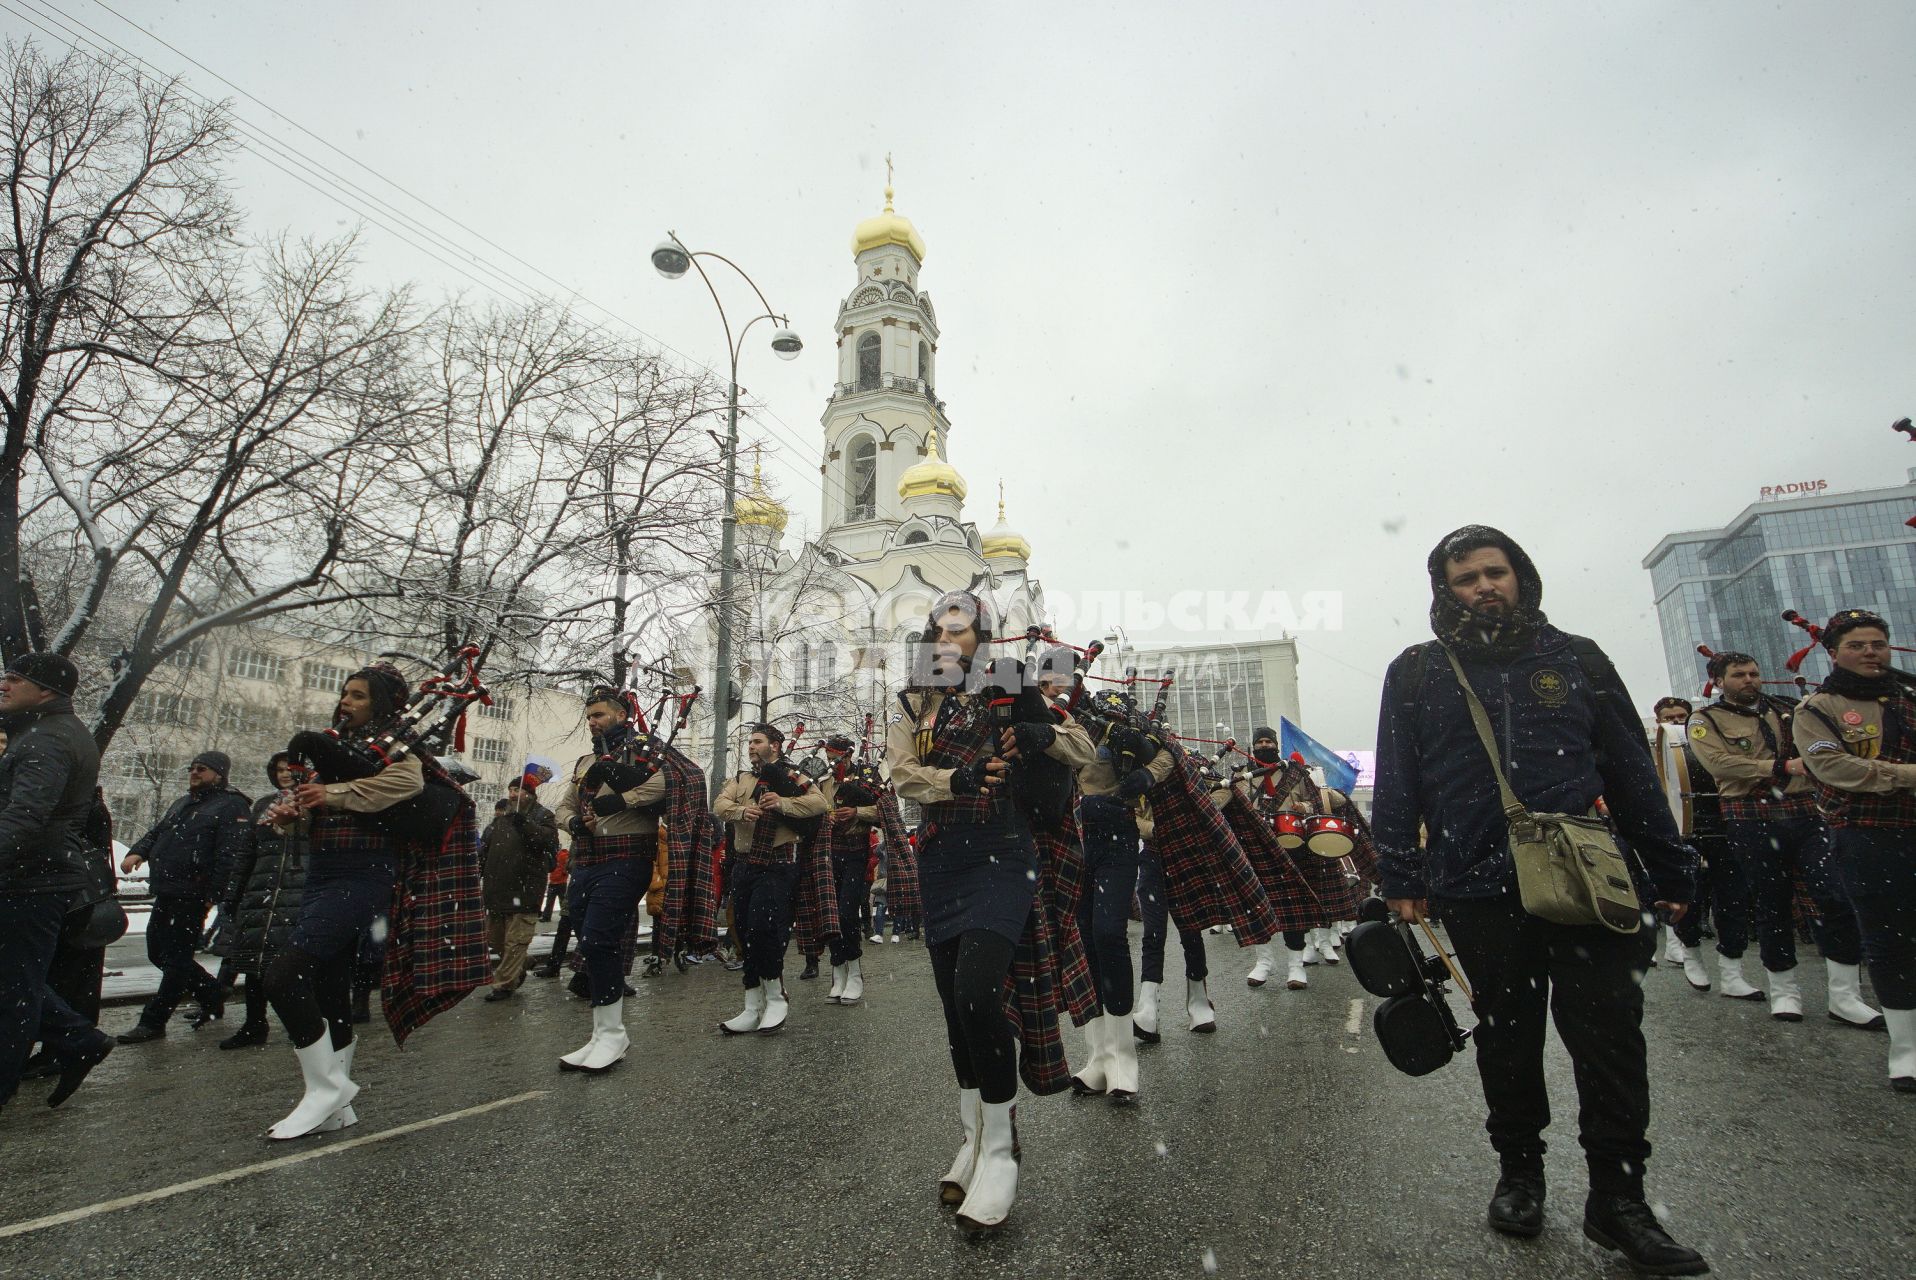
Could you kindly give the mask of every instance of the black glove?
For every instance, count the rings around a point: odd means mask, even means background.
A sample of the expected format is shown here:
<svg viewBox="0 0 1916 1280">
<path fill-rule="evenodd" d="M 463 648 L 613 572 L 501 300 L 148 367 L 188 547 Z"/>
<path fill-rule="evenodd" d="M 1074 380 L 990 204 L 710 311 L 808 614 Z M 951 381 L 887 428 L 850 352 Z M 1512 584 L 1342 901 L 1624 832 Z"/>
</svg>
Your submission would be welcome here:
<svg viewBox="0 0 1916 1280">
<path fill-rule="evenodd" d="M 624 811 L 629 807 L 623 795 L 617 792 L 594 797 L 589 804 L 594 814 L 602 818 Z"/>
<path fill-rule="evenodd" d="M 948 784 L 954 796 L 965 797 L 977 795 L 982 789 L 989 757 L 982 756 L 963 766 L 953 770 Z"/>
<path fill-rule="evenodd" d="M 1041 754 L 1052 745 L 1056 738 L 1056 729 L 1052 725 L 1034 722 L 1022 722 L 1014 725 L 1014 737 L 1020 752 L 1026 755 L 1034 755 Z"/>
<path fill-rule="evenodd" d="M 1119 784 L 1118 791 L 1120 798 L 1128 801 L 1144 796 L 1155 782 L 1148 769 L 1138 768 L 1131 771 Z"/>
<path fill-rule="evenodd" d="M 569 832 L 576 837 L 585 837 L 590 835 L 591 833 L 582 816 L 574 816 L 567 823 Z"/>
</svg>

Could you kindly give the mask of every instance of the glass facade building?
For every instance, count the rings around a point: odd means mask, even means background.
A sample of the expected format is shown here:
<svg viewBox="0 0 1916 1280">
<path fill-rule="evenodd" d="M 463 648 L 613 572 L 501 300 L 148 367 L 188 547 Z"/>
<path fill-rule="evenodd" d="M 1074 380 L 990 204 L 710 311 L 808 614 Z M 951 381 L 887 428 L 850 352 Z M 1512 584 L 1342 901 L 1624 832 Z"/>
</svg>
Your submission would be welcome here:
<svg viewBox="0 0 1916 1280">
<path fill-rule="evenodd" d="M 1808 634 L 1780 618 L 1790 608 L 1821 624 L 1840 608 L 1861 607 L 1883 614 L 1899 641 L 1916 631 L 1916 531 L 1904 523 L 1916 513 L 1916 468 L 1907 483 L 1898 487 L 1761 502 L 1749 506 L 1722 529 L 1674 533 L 1662 539 L 1642 563 L 1651 575 L 1672 691 L 1694 699 L 1707 679 L 1698 644 L 1717 650 L 1741 650 L 1757 658 L 1767 678 L 1783 678 L 1786 657 L 1810 642 Z M 1802 670 L 1814 682 L 1830 669 L 1822 657 L 1811 655 Z"/>
<path fill-rule="evenodd" d="M 1135 667 L 1141 677 L 1158 678 L 1168 669 L 1176 673 L 1166 698 L 1166 721 L 1177 735 L 1213 739 L 1220 723 L 1248 749 L 1251 730 L 1258 725 L 1276 726 L 1279 715 L 1301 724 L 1297 678 L 1297 652 L 1294 640 L 1281 639 L 1248 643 L 1150 648 L 1107 648 L 1096 669 L 1098 676 L 1117 677 L 1124 667 Z M 1137 689 L 1138 700 L 1148 707 L 1156 701 L 1157 689 L 1147 685 Z"/>
</svg>

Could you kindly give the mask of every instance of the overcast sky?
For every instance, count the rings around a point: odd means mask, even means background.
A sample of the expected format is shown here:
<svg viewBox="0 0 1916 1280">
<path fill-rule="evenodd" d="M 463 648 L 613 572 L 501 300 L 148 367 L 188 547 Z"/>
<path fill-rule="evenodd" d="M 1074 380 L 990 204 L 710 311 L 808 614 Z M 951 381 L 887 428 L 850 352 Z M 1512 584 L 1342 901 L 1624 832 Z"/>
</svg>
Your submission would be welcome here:
<svg viewBox="0 0 1916 1280">
<path fill-rule="evenodd" d="M 1439 536 L 1466 521 L 1498 524 L 1534 555 L 1553 622 L 1599 639 L 1642 704 L 1668 690 L 1643 555 L 1668 531 L 1722 525 L 1771 482 L 1823 477 L 1840 490 L 1900 481 L 1916 456 L 1886 425 L 1916 409 L 1909 376 L 1916 343 L 1916 7 L 1908 4 L 1050 5 L 696 4 L 112 4 L 180 50 L 165 49 L 91 0 L 57 0 L 58 9 L 216 96 L 218 74 L 341 149 L 349 161 L 240 98 L 238 114 L 524 277 L 515 255 L 697 362 L 724 365 L 717 318 L 694 280 L 662 281 L 646 256 L 665 228 L 738 260 L 812 345 L 793 365 L 748 350 L 740 378 L 777 416 L 753 429 L 778 447 L 767 468 L 807 527 L 818 523 L 819 420 L 834 374 L 831 322 L 853 279 L 850 229 L 881 206 L 886 151 L 897 157 L 897 204 L 929 241 L 923 276 L 943 326 L 939 387 L 955 423 L 950 457 L 971 483 L 970 517 L 988 526 L 998 477 L 1048 591 L 1341 590 L 1344 629 L 1301 635 L 1305 727 L 1339 749 L 1371 746 L 1382 670 L 1400 648 L 1429 637 L 1423 559 Z M 233 169 L 253 229 L 338 234 L 359 217 L 247 155 Z M 440 293 L 480 286 L 377 226 L 366 228 L 368 270 Z M 360 161 L 497 244 L 489 247 L 352 166 Z M 18 14 L 0 11 L 8 35 L 36 34 Z"/>
</svg>

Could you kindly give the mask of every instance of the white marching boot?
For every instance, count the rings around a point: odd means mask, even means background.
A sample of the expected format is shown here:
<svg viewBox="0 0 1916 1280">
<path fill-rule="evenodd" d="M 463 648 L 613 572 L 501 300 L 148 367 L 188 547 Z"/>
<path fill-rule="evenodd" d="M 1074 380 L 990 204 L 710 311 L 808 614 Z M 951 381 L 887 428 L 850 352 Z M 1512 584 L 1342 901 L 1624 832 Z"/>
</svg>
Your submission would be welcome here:
<svg viewBox="0 0 1916 1280">
<path fill-rule="evenodd" d="M 321 1127 L 351 1102 L 359 1088 L 350 1081 L 332 1044 L 329 1030 L 322 1030 L 321 1036 L 309 1046 L 295 1049 L 305 1085 L 305 1094 L 294 1110 L 268 1130 L 268 1137 L 277 1140 L 288 1140 L 321 1131 Z"/>
<path fill-rule="evenodd" d="M 1890 1038 L 1888 1069 L 1892 1088 L 1899 1092 L 1916 1093 L 1916 1010 L 1901 1010 L 1885 1009 L 1883 1013 Z"/>
<path fill-rule="evenodd" d="M 1318 951 L 1322 963 L 1333 966 L 1342 963 L 1338 950 L 1338 935 L 1335 928 L 1327 928 L 1319 931 Z"/>
<path fill-rule="evenodd" d="M 847 965 L 836 964 L 832 967 L 833 981 L 827 996 L 827 1003 L 839 1003 L 845 989 Z"/>
<path fill-rule="evenodd" d="M 1301 964 L 1308 966 L 1316 966 L 1320 961 L 1317 945 L 1318 931 L 1313 929 L 1306 932 L 1306 943 L 1301 953 L 1297 953 L 1301 958 Z"/>
<path fill-rule="evenodd" d="M 762 984 L 745 989 L 745 1005 L 743 1011 L 731 1019 L 722 1021 L 718 1025 L 720 1030 L 728 1034 L 744 1034 L 756 1031 L 760 1026 L 767 1004 L 766 986 Z"/>
<path fill-rule="evenodd" d="M 1015 1101 L 995 1104 L 982 1102 L 978 1157 L 967 1194 L 958 1211 L 959 1221 L 972 1229 L 990 1229 L 1001 1225 L 1009 1215 L 1017 1189 L 1019 1162 L 1015 1117 Z"/>
<path fill-rule="evenodd" d="M 593 1034 L 585 1047 L 577 1054 L 562 1058 L 562 1069 L 598 1074 L 606 1071 L 623 1058 L 631 1043 L 623 1025 L 622 1013 L 623 999 L 610 1004 L 593 1007 Z"/>
<path fill-rule="evenodd" d="M 1308 977 L 1303 966 L 1309 962 L 1304 959 L 1309 950 L 1299 951 L 1286 949 L 1288 960 L 1288 969 L 1286 983 L 1287 989 L 1295 991 L 1308 989 Z"/>
<path fill-rule="evenodd" d="M 1246 979 L 1247 985 L 1254 987 L 1262 987 L 1274 974 L 1277 966 L 1275 957 L 1276 943 L 1266 942 L 1255 947 L 1256 961 Z"/>
<path fill-rule="evenodd" d="M 864 985 L 862 975 L 862 960 L 853 958 L 846 966 L 845 985 L 839 1001 L 840 1005 L 855 1005 L 862 999 Z"/>
<path fill-rule="evenodd" d="M 1666 944 L 1660 958 L 1661 962 L 1676 966 L 1685 966 L 1688 954 L 1687 950 L 1677 937 L 1674 930 L 1670 930 L 1667 935 Z"/>
<path fill-rule="evenodd" d="M 1686 980 L 1692 988 L 1700 992 L 1708 992 L 1711 988 L 1711 981 L 1708 968 L 1700 951 L 1692 952 L 1686 950 L 1682 962 L 1682 966 Z"/>
<path fill-rule="evenodd" d="M 1159 994 L 1162 984 L 1155 982 L 1145 982 L 1140 985 L 1139 995 L 1132 1017 L 1132 1034 L 1138 1039 L 1146 1043 L 1158 1043 L 1161 1039 L 1158 1023 Z"/>
<path fill-rule="evenodd" d="M 1083 1066 L 1072 1074 L 1070 1083 L 1074 1092 L 1081 1095 L 1102 1094 L 1108 1090 L 1107 1066 L 1109 1050 L 1105 1042 L 1105 1017 L 1100 1015 L 1088 1020 L 1083 1029 L 1087 1051 Z"/>
<path fill-rule="evenodd" d="M 1742 960 L 1718 956 L 1719 980 L 1719 994 L 1728 998 L 1743 1000 L 1763 999 L 1763 993 L 1745 980 L 1742 970 Z"/>
<path fill-rule="evenodd" d="M 1187 980 L 1187 1015 L 1190 1021 L 1190 1029 L 1193 1033 L 1206 1034 L 1215 1032 L 1217 1027 L 1215 1012 L 1208 995 L 1208 989 L 1205 980 Z"/>
<path fill-rule="evenodd" d="M 1106 1013 L 1102 1018 L 1105 1023 L 1104 1041 L 1107 1051 L 1106 1060 L 1107 1092 L 1114 1102 L 1127 1103 L 1135 1100 L 1139 1092 L 1139 1068 L 1136 1040 L 1129 1034 L 1130 1016 Z"/>
<path fill-rule="evenodd" d="M 1828 1002 L 1828 1017 L 1833 1021 L 1864 1030 L 1882 1030 L 1886 1025 L 1883 1014 L 1868 1005 L 1861 997 L 1859 966 L 1826 962 Z"/>
<path fill-rule="evenodd" d="M 955 1205 L 962 1203 L 970 1186 L 978 1156 L 981 1109 L 980 1091 L 976 1089 L 960 1089 L 960 1112 L 964 1138 L 950 1169 L 940 1181 L 939 1192 L 941 1203 Z"/>
<path fill-rule="evenodd" d="M 334 1132 L 357 1124 L 357 1116 L 351 1104 L 343 1106 L 318 1127 L 314 1133 Z M 349 1081 L 358 1040 L 356 1038 L 343 1049 L 337 1051 L 341 1072 Z"/>
<path fill-rule="evenodd" d="M 789 1016 L 789 1005 L 781 977 L 760 985 L 767 987 L 763 1014 L 757 1029 L 760 1033 L 769 1034 L 781 1029 Z"/>
<path fill-rule="evenodd" d="M 1802 1018 L 1801 994 L 1795 969 L 1784 971 L 1767 971 L 1769 1005 L 1772 1016 L 1777 1020 L 1787 1022 L 1800 1022 Z"/>
</svg>

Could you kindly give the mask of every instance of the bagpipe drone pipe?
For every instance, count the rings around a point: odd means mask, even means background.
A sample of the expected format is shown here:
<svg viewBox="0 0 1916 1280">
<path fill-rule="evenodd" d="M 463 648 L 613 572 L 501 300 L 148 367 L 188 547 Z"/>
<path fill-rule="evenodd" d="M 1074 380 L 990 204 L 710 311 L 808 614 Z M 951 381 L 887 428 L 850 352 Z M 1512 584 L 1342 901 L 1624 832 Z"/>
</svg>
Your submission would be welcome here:
<svg viewBox="0 0 1916 1280">
<path fill-rule="evenodd" d="M 1033 652 L 1039 644 L 1053 639 L 1039 627 L 1031 627 L 1024 635 L 997 642 L 1022 642 L 1027 646 L 1024 657 L 1002 656 L 992 659 L 983 670 L 979 691 L 987 697 L 994 755 L 1002 753 L 1003 733 L 1024 724 L 1044 725 L 1055 731 L 1063 714 L 1039 690 L 1039 680 L 1048 673 Z M 1068 816 L 1075 788 L 1075 770 L 1046 752 L 1021 750 L 1009 763 L 1007 792 L 1034 826 L 1044 829 L 1056 828 Z M 1080 674 L 1084 663 L 1080 660 L 1073 664 Z"/>
<path fill-rule="evenodd" d="M 1373 1029 L 1390 1063 L 1408 1076 L 1424 1076 L 1447 1064 L 1465 1044 L 1471 1032 L 1460 1027 L 1448 1003 L 1446 979 L 1454 980 L 1468 1002 L 1474 1000 L 1469 986 L 1420 913 L 1415 921 L 1436 953 L 1425 954 L 1411 923 L 1397 919 L 1382 898 L 1369 898 L 1359 908 L 1360 923 L 1345 939 L 1345 956 L 1361 987 L 1384 1000 L 1373 1013 Z"/>
</svg>

